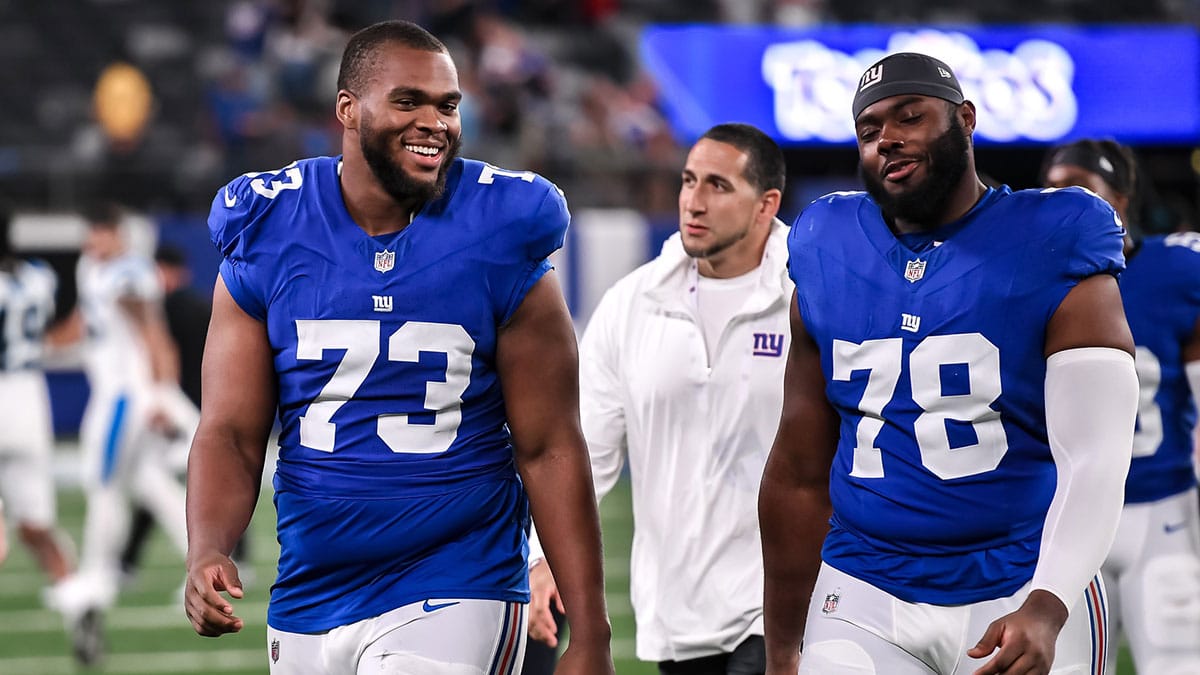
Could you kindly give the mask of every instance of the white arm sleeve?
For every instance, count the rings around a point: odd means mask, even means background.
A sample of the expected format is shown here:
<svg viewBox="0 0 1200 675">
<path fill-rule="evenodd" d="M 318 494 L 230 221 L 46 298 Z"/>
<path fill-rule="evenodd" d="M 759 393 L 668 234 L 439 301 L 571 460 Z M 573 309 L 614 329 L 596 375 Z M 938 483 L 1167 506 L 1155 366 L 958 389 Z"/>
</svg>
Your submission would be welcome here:
<svg viewBox="0 0 1200 675">
<path fill-rule="evenodd" d="M 1098 571 L 1112 544 L 1124 501 L 1124 487 L 1130 463 L 1139 387 L 1132 355 L 1114 348 L 1078 348 L 1055 353 L 1048 358 L 1045 385 L 1046 425 L 1050 448 L 1057 470 L 1057 487 L 1047 513 L 1032 588 L 1053 592 L 1070 611 Z"/>
<path fill-rule="evenodd" d="M 1186 376 L 1192 396 L 1195 402 L 1200 406 L 1200 360 L 1185 363 L 1185 370 Z"/>
</svg>

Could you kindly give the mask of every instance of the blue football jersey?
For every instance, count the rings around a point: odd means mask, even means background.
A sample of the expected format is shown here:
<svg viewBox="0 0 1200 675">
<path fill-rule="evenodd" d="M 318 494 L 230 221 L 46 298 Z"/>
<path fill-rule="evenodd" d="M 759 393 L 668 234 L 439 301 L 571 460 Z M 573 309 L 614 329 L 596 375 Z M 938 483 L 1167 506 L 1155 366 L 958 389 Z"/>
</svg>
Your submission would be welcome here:
<svg viewBox="0 0 1200 675">
<path fill-rule="evenodd" d="M 561 191 L 534 173 L 507 171 L 462 158 L 451 165 L 443 197 L 426 205 L 401 232 L 371 237 L 346 213 L 339 182 L 340 158 L 303 159 L 277 172 L 240 176 L 217 193 L 209 220 L 212 238 L 223 254 L 221 275 L 240 308 L 266 324 L 278 382 L 280 447 L 274 482 L 281 556 L 267 619 L 279 630 L 312 633 L 359 620 L 423 598 L 450 597 L 527 601 L 527 501 L 515 468 L 501 388 L 495 367 L 498 328 L 512 315 L 534 283 L 551 268 L 547 257 L 562 244 L 569 217 Z"/>
<path fill-rule="evenodd" d="M 1198 412 L 1187 381 L 1181 347 L 1192 338 L 1200 313 L 1200 233 L 1183 233 L 1146 238 L 1131 257 L 1119 284 L 1127 318 L 1137 347 L 1136 362 L 1140 384 L 1140 398 L 1132 461 L 1126 485 L 1126 501 L 1132 503 L 1155 501 L 1184 491 L 1196 484 L 1193 462 L 1193 433 Z"/>
<path fill-rule="evenodd" d="M 1011 595 L 1033 576 L 1045 516 L 1056 486 L 1056 473 L 1047 440 L 1044 409 L 1044 333 L 1048 321 L 1070 289 L 1086 276 L 1122 270 L 1122 227 L 1109 205 L 1081 189 L 1011 192 L 1007 187 L 989 190 L 968 213 L 911 248 L 891 233 L 874 201 L 864 193 L 835 193 L 815 201 L 798 217 L 789 235 L 789 271 L 796 284 L 800 315 L 820 352 L 828 399 L 840 415 L 840 437 L 831 472 L 833 516 L 822 554 L 827 563 L 907 601 L 945 605 L 967 603 Z"/>
</svg>

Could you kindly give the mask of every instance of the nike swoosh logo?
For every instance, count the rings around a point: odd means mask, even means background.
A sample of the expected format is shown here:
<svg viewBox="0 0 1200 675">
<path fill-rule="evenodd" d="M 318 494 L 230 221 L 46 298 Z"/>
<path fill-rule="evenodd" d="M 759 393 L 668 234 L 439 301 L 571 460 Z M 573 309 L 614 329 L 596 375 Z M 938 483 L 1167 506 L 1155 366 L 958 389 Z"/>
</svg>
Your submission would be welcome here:
<svg viewBox="0 0 1200 675">
<path fill-rule="evenodd" d="M 1163 529 L 1165 533 L 1172 533 L 1180 530 L 1186 527 L 1188 521 L 1183 521 L 1178 523 L 1167 523 L 1163 525 Z"/>
<path fill-rule="evenodd" d="M 227 208 L 231 208 L 235 205 L 237 200 L 235 196 L 230 194 L 228 188 L 226 188 L 224 194 L 224 202 Z"/>
<path fill-rule="evenodd" d="M 458 601 L 435 604 L 431 604 L 430 600 L 426 600 L 423 604 L 422 609 L 426 612 L 433 612 L 448 607 L 460 604 Z"/>
</svg>

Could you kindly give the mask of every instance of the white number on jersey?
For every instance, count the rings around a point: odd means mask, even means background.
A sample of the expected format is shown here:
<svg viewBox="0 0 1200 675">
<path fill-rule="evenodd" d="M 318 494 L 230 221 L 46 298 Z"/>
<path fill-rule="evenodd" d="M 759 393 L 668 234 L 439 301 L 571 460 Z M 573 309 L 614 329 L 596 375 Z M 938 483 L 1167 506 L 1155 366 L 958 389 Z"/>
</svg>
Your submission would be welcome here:
<svg viewBox="0 0 1200 675">
<path fill-rule="evenodd" d="M 996 469 L 1007 450 L 1007 438 L 998 412 L 990 407 L 1002 394 L 998 348 L 979 333 L 927 336 L 910 354 L 908 362 L 913 401 L 924 411 L 913 423 L 923 465 L 938 477 L 946 480 L 984 473 Z M 902 338 L 890 338 L 857 343 L 835 340 L 833 346 L 833 380 L 849 382 L 854 371 L 869 370 L 866 388 L 858 406 L 862 415 L 857 426 L 851 476 L 863 478 L 884 478 L 882 454 L 875 442 L 883 426 L 883 410 L 893 398 L 903 367 Z M 963 394 L 943 394 L 941 366 L 968 364 L 969 391 Z M 976 444 L 952 449 L 945 424 L 948 419 L 970 422 L 977 437 Z"/>
<path fill-rule="evenodd" d="M 268 199 L 273 199 L 281 192 L 285 190 L 298 190 L 302 184 L 302 175 L 300 170 L 294 163 L 280 170 L 285 176 L 281 179 L 272 180 L 269 185 L 261 178 L 254 178 L 263 174 L 259 172 L 251 172 L 243 175 L 248 178 L 253 178 L 250 183 L 251 189 L 256 193 Z M 227 206 L 230 205 L 226 196 Z M 277 174 L 280 172 L 272 172 Z"/>
<path fill-rule="evenodd" d="M 1139 382 L 1139 399 L 1132 453 L 1132 457 L 1147 457 L 1155 454 L 1162 443 L 1164 434 L 1162 412 L 1155 399 L 1161 382 L 1161 364 L 1157 357 L 1147 347 L 1135 346 L 1135 367 Z"/>
<path fill-rule="evenodd" d="M 1200 233 L 1192 232 L 1183 232 L 1181 233 L 1174 233 L 1166 236 L 1164 243 L 1167 246 L 1182 246 L 1188 248 L 1193 251 L 1200 253 Z"/>
<path fill-rule="evenodd" d="M 499 176 L 523 180 L 524 182 L 531 183 L 535 180 L 535 174 L 531 171 L 515 171 L 502 169 L 485 163 L 477 182 L 481 184 L 493 185 L 495 176 Z"/>
<path fill-rule="evenodd" d="M 395 331 L 388 339 L 388 361 L 417 362 L 421 351 L 446 353 L 447 363 L 444 381 L 426 381 L 424 407 L 436 411 L 434 424 L 410 424 L 406 414 L 381 415 L 377 420 L 377 434 L 394 453 L 436 454 L 446 451 L 456 438 L 461 419 L 462 396 L 469 384 L 475 343 L 463 327 L 458 325 L 420 322 L 408 322 Z M 297 358 L 301 360 L 323 360 L 325 350 L 345 350 L 344 355 L 334 373 L 300 419 L 300 444 L 306 447 L 325 452 L 333 452 L 336 444 L 336 426 L 330 420 L 344 404 L 354 398 L 379 356 L 381 328 L 380 321 L 362 320 L 297 320 Z"/>
</svg>

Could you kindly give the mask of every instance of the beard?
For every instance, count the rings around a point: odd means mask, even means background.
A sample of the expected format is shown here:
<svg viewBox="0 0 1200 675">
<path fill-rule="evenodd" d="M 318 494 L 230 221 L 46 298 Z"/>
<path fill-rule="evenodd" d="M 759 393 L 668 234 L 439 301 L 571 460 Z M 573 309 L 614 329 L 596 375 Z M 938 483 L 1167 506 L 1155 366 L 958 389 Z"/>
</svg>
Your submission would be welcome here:
<svg viewBox="0 0 1200 675">
<path fill-rule="evenodd" d="M 461 150 L 461 137 L 447 135 L 448 142 L 443 151 L 445 155 L 435 181 L 431 183 L 414 178 L 391 156 L 391 146 L 392 134 L 375 128 L 371 123 L 371 118 L 364 113 L 360 125 L 360 146 L 362 154 L 368 166 L 386 192 L 397 202 L 417 201 L 422 202 L 433 201 L 441 196 L 445 188 L 448 171 Z"/>
<path fill-rule="evenodd" d="M 736 244 L 747 236 L 749 232 L 749 227 L 730 234 L 712 243 L 705 247 L 698 247 L 689 245 L 685 239 L 683 245 L 685 252 L 690 258 L 697 259 L 710 258 L 728 249 Z"/>
<path fill-rule="evenodd" d="M 859 163 L 859 174 L 868 192 L 879 206 L 886 218 L 924 225 L 934 225 L 938 223 L 953 195 L 953 188 L 958 184 L 968 167 L 969 145 L 961 125 L 956 117 L 952 117 L 949 128 L 929 145 L 927 169 L 928 174 L 924 181 L 911 186 L 905 193 L 891 194 L 885 188 L 882 176 L 869 173 Z"/>
</svg>

